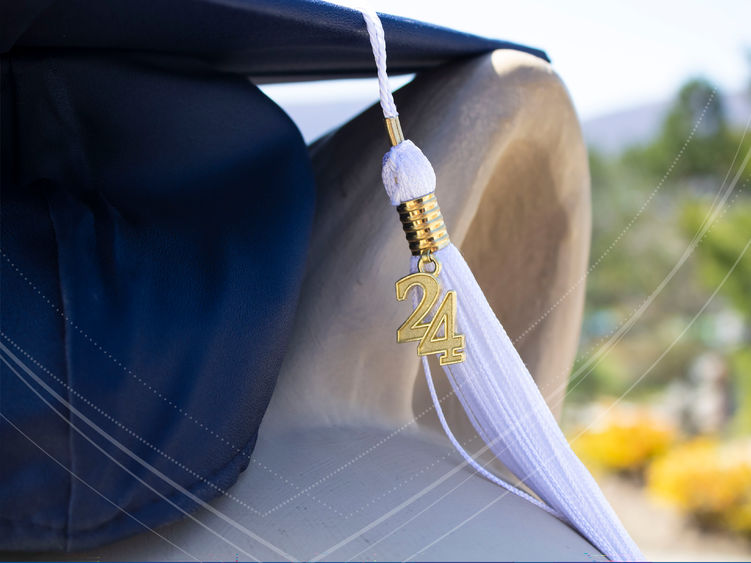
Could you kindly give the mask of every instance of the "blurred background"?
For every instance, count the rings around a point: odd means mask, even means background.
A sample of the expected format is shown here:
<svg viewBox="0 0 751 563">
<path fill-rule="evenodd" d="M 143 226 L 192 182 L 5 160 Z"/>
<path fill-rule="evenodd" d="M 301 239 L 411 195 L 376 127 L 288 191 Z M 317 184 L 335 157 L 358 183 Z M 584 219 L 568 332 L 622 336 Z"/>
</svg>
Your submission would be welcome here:
<svg viewBox="0 0 751 563">
<path fill-rule="evenodd" d="M 593 231 L 585 315 L 579 353 L 571 375 L 563 421 L 573 447 L 591 469 L 631 533 L 649 558 L 660 560 L 751 560 L 751 223 L 751 3 L 746 0 L 705 2 L 493 2 L 464 1 L 451 3 L 401 0 L 372 2 L 377 10 L 476 33 L 545 48 L 570 91 L 589 147 L 593 205 Z M 264 90 L 292 115 L 308 142 L 352 117 L 378 99 L 372 79 L 264 86 Z M 411 76 L 393 78 L 396 88 L 410 80 Z"/>
</svg>

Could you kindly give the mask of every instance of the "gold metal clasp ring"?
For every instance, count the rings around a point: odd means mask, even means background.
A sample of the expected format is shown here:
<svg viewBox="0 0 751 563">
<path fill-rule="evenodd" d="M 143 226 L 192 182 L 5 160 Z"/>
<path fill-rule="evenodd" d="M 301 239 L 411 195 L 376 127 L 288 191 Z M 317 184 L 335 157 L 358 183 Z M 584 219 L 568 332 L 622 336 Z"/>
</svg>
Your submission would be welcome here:
<svg viewBox="0 0 751 563">
<path fill-rule="evenodd" d="M 418 263 L 418 271 L 421 273 L 427 273 L 432 275 L 436 278 L 439 274 L 441 269 L 441 264 L 439 260 L 435 257 L 431 251 L 428 251 L 420 256 Z M 433 270 L 427 270 L 426 267 L 428 263 L 433 263 Z"/>
</svg>

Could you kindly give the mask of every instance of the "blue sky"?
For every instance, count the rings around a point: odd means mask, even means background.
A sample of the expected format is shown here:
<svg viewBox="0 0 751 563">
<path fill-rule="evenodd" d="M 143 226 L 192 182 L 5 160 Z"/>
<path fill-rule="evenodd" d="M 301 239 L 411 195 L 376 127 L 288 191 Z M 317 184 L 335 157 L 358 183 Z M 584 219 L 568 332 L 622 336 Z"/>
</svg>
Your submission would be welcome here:
<svg viewBox="0 0 751 563">
<path fill-rule="evenodd" d="M 588 0 L 518 0 L 513 2 L 505 0 L 375 0 L 370 3 L 380 12 L 396 14 L 482 35 L 510 40 L 543 48 L 548 52 L 557 71 L 568 86 L 580 116 L 586 119 L 647 103 L 669 99 L 686 77 L 705 75 L 726 92 L 738 92 L 751 81 L 751 66 L 746 57 L 751 48 L 751 0 L 678 1 L 638 0 L 619 2 Z M 294 116 L 298 101 L 328 100 L 341 99 L 343 109 L 354 115 L 352 108 L 365 107 L 376 100 L 376 89 L 370 81 L 361 80 L 323 84 L 279 85 L 263 88 Z"/>
</svg>

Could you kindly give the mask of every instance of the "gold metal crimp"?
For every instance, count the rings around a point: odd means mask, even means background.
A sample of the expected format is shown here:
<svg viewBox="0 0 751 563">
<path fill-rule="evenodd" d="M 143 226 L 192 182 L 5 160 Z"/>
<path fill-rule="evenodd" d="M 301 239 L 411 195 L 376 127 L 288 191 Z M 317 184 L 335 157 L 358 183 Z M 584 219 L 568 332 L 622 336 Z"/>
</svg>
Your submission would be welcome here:
<svg viewBox="0 0 751 563">
<path fill-rule="evenodd" d="M 386 127 L 392 146 L 396 146 L 404 140 L 404 136 L 402 130 L 398 116 L 385 118 Z"/>
<path fill-rule="evenodd" d="M 412 254 L 418 256 L 431 252 L 435 252 L 449 245 L 449 238 L 435 194 L 432 194 L 405 202 L 396 207 Z"/>
</svg>

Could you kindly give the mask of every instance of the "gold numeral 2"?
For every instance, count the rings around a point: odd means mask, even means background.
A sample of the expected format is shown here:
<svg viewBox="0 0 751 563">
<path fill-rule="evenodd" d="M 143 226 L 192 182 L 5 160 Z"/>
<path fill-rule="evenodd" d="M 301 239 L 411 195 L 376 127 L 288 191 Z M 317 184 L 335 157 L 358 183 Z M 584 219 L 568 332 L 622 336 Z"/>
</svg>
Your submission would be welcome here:
<svg viewBox="0 0 751 563">
<path fill-rule="evenodd" d="M 456 334 L 456 313 L 457 309 L 456 292 L 452 290 L 447 292 L 432 320 L 426 323 L 425 318 L 433 309 L 440 295 L 440 286 L 436 276 L 422 272 L 409 275 L 396 282 L 396 296 L 398 301 L 405 301 L 408 291 L 413 287 L 419 286 L 422 290 L 421 300 L 412 313 L 397 331 L 397 343 L 418 341 L 417 353 L 422 356 L 440 353 L 439 361 L 442 366 L 463 362 L 465 358 L 464 348 L 465 342 L 464 335 Z M 441 327 L 444 331 L 439 335 Z"/>
</svg>

